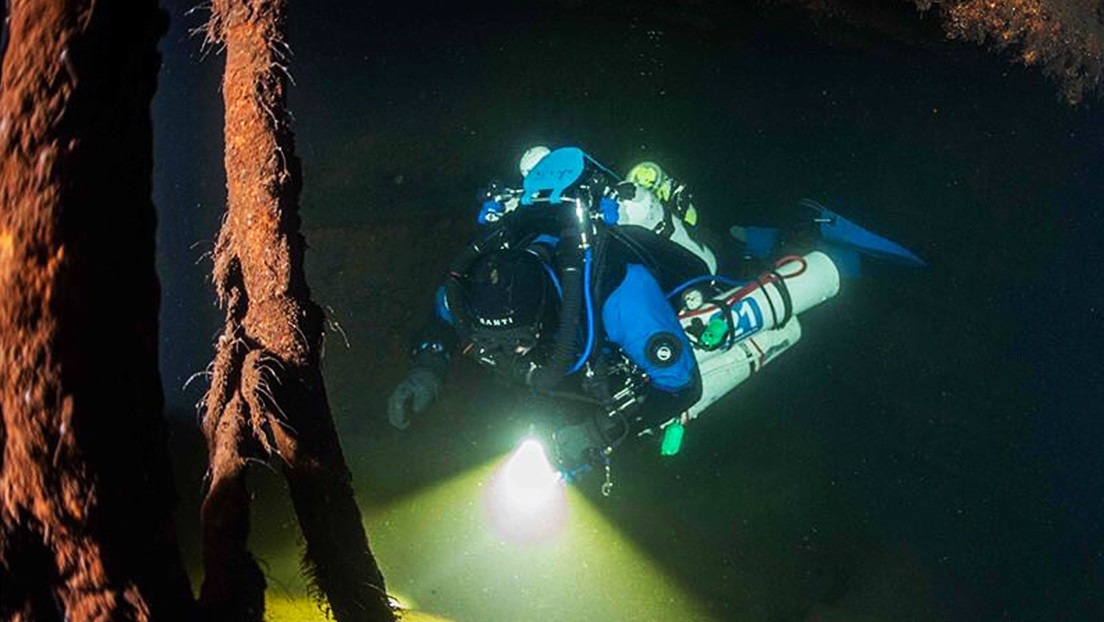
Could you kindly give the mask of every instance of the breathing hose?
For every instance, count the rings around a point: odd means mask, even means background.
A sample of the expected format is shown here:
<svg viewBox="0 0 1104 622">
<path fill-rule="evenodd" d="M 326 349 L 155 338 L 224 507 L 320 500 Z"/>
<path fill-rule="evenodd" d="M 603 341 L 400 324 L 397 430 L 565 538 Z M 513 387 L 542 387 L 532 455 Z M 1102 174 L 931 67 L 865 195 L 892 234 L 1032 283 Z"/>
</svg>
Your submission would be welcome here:
<svg viewBox="0 0 1104 622">
<path fill-rule="evenodd" d="M 578 327 L 579 317 L 585 294 L 585 274 L 588 267 L 586 259 L 590 249 L 585 250 L 578 245 L 573 245 L 561 251 L 560 257 L 565 260 L 561 278 L 563 290 L 563 295 L 556 338 L 548 362 L 533 371 L 529 384 L 540 391 L 549 391 L 567 375 L 578 350 Z"/>
<path fill-rule="evenodd" d="M 573 225 L 561 231 L 559 257 L 561 264 L 561 305 L 557 331 L 548 361 L 544 364 L 527 371 L 524 381 L 538 391 L 549 392 L 565 377 L 581 368 L 592 352 L 595 337 L 596 323 L 590 289 L 594 259 L 591 235 L 588 209 L 584 203 L 575 201 L 576 212 Z M 450 265 L 445 286 L 446 300 L 460 324 L 465 326 L 469 321 L 464 311 L 465 288 L 463 282 L 466 272 L 477 259 L 487 251 L 506 247 L 506 226 L 500 225 L 480 240 L 466 246 Z M 584 351 L 579 355 L 579 322 L 585 303 L 586 309 L 586 339 Z"/>
<path fill-rule="evenodd" d="M 592 274 L 593 270 L 592 249 L 587 248 L 584 253 L 583 272 L 583 298 L 586 317 L 586 340 L 584 350 L 568 373 L 573 373 L 579 370 L 590 357 L 593 350 L 595 335 L 595 322 L 592 295 Z"/>
<path fill-rule="evenodd" d="M 500 225 L 479 240 L 468 244 L 454 260 L 449 264 L 445 285 L 445 295 L 447 305 L 459 325 L 465 326 L 469 323 L 469 319 L 464 311 L 464 302 L 465 295 L 462 280 L 467 271 L 476 260 L 489 249 L 500 248 L 502 243 L 501 239 L 506 232 L 504 227 Z"/>
</svg>

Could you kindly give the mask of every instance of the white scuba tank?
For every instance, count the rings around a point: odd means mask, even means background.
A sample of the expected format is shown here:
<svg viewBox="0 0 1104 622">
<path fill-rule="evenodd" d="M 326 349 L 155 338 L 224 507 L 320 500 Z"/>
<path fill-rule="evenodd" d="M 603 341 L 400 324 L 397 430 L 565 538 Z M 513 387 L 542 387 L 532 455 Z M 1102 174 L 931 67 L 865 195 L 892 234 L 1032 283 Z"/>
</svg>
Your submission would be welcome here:
<svg viewBox="0 0 1104 622">
<path fill-rule="evenodd" d="M 732 317 L 731 327 L 733 344 L 726 349 L 707 350 L 695 348 L 694 353 L 702 380 L 702 397 L 685 413 L 686 419 L 692 419 L 789 348 L 801 338 L 801 326 L 796 316 L 838 294 L 840 282 L 839 272 L 832 260 L 823 253 L 816 251 L 801 257 L 793 257 L 779 263 L 774 271 L 767 273 L 748 285 L 726 291 L 712 301 L 702 299 L 699 291 L 695 299 L 694 289 L 683 293 L 683 308 L 679 314 L 680 322 L 688 333 L 700 332 L 701 327 L 723 311 L 722 306 L 727 306 Z"/>
<path fill-rule="evenodd" d="M 730 349 L 710 351 L 696 350 L 695 355 L 702 381 L 702 397 L 686 411 L 687 420 L 694 419 L 703 411 L 800 340 L 802 333 L 799 320 L 795 316 L 782 327 L 765 331 L 734 344 Z"/>
<path fill-rule="evenodd" d="M 689 235 L 687 225 L 681 218 L 671 212 L 658 198 L 653 192 L 640 184 L 634 182 L 635 192 L 632 199 L 618 198 L 618 213 L 617 226 L 639 226 L 664 235 L 674 243 L 684 248 L 702 260 L 709 269 L 710 274 L 716 274 L 717 262 L 715 255 L 710 248 L 693 240 Z"/>
</svg>

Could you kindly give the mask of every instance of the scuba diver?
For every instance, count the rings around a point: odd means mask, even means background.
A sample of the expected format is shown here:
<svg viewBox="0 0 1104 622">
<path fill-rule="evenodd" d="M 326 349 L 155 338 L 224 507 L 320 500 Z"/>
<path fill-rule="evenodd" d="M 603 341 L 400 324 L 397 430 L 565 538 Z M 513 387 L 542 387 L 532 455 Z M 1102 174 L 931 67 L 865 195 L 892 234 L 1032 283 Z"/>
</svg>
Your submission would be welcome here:
<svg viewBox="0 0 1104 622">
<path fill-rule="evenodd" d="M 816 250 L 766 263 L 778 248 L 809 237 L 755 227 L 732 228 L 736 243 L 725 245 L 699 226 L 690 190 L 653 162 L 638 163 L 623 179 L 578 148 L 533 147 L 519 160 L 522 188 L 489 187 L 477 218 L 481 230 L 448 268 L 445 283 L 438 288 L 433 316 L 414 338 L 411 372 L 394 390 L 387 405 L 390 423 L 401 430 L 409 425 L 409 412 L 422 413 L 440 392 L 449 359 L 457 353 L 469 356 L 497 375 L 545 395 L 592 404 L 590 416 L 557 429 L 552 437 L 554 458 L 562 472 L 569 476 L 606 464 L 613 449 L 626 439 L 652 432 L 663 433 L 663 454 L 677 453 L 685 424 L 795 343 L 802 335 L 797 315 L 837 294 L 841 274 L 836 262 L 878 248 L 892 256 L 921 261 L 906 250 L 861 229 L 826 208 L 810 202 L 816 218 L 806 219 L 832 251 Z M 743 253 L 725 252 L 738 246 Z"/>
</svg>

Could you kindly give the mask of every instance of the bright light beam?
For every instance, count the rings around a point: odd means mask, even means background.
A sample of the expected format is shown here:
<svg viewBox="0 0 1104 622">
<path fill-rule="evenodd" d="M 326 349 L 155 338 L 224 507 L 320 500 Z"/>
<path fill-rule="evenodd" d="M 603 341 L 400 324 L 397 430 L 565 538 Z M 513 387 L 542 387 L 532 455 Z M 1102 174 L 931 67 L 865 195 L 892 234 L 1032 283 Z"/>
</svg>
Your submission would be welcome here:
<svg viewBox="0 0 1104 622">
<path fill-rule="evenodd" d="M 423 611 L 403 611 L 404 622 L 441 622 L 452 620 L 539 620 L 543 622 L 576 622 L 580 620 L 677 620 L 681 622 L 718 622 L 682 584 L 657 565 L 572 486 L 558 484 L 571 509 L 559 534 L 539 544 L 512 544 L 490 526 L 487 516 L 488 489 L 509 460 L 507 455 L 386 505 L 373 505 L 370 494 L 360 498 L 372 547 L 392 593 L 399 591 L 407 605 Z M 295 539 L 300 538 L 290 502 L 284 502 L 254 516 L 255 533 L 267 533 L 259 542 L 258 557 L 265 560 L 269 581 L 267 616 L 275 622 L 327 622 L 312 600 L 300 571 L 301 555 Z"/>
<path fill-rule="evenodd" d="M 541 443 L 535 439 L 528 438 L 497 468 L 485 492 L 484 503 L 486 518 L 493 531 L 505 540 L 517 543 L 529 544 L 546 542 L 554 538 L 562 532 L 568 514 L 565 484 L 557 471 L 551 464 Z"/>
</svg>

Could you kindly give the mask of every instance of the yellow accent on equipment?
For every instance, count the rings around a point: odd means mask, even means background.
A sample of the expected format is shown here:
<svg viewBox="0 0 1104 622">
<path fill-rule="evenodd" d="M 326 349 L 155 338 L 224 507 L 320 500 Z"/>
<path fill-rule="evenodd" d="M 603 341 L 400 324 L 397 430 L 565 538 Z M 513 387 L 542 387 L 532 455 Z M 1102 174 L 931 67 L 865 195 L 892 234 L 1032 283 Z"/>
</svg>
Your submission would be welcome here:
<svg viewBox="0 0 1104 622">
<path fill-rule="evenodd" d="M 655 163 L 650 161 L 646 161 L 637 164 L 631 168 L 626 179 L 628 181 L 636 183 L 650 190 L 654 191 L 667 180 L 667 176 L 661 167 Z"/>
</svg>

